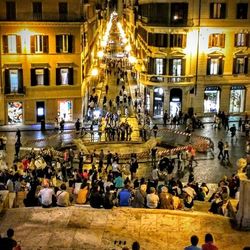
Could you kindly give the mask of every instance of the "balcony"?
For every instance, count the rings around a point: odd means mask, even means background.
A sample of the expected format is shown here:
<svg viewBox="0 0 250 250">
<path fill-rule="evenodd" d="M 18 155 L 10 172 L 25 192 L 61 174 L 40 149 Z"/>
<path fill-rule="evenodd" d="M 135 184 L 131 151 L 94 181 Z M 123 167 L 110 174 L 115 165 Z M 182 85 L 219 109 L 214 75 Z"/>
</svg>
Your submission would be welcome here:
<svg viewBox="0 0 250 250">
<path fill-rule="evenodd" d="M 10 89 L 11 88 L 5 88 L 4 93 L 6 96 L 12 96 L 10 97 L 17 96 L 24 96 L 26 93 L 26 89 L 23 85 L 22 87 Z"/>
<path fill-rule="evenodd" d="M 160 75 L 151 75 L 144 73 L 140 73 L 140 82 L 144 84 L 144 85 L 155 86 L 176 86 L 177 84 L 180 85 L 187 85 L 194 84 L 194 76 L 178 76 Z"/>
</svg>

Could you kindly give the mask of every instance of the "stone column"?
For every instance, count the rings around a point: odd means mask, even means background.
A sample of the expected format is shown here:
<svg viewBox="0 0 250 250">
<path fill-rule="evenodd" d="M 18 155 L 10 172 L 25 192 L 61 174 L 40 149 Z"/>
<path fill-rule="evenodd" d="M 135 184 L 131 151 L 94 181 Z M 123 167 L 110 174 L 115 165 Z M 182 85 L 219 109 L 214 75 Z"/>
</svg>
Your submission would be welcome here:
<svg viewBox="0 0 250 250">
<path fill-rule="evenodd" d="M 164 91 L 164 107 L 163 105 L 164 112 L 167 110 L 169 114 L 169 107 L 170 97 L 170 93 L 169 88 L 165 88 Z"/>
<path fill-rule="evenodd" d="M 204 86 L 200 86 L 198 83 L 197 87 L 196 94 L 194 97 L 193 102 L 194 113 L 196 113 L 198 115 L 203 115 L 204 109 Z"/>
<path fill-rule="evenodd" d="M 237 224 L 240 229 L 250 229 L 250 195 L 249 197 L 250 189 L 250 180 L 246 179 L 245 175 L 242 179 L 240 176 L 240 196 L 239 207 L 238 211 L 236 215 Z"/>
<path fill-rule="evenodd" d="M 154 88 L 150 88 L 150 108 L 149 112 L 150 116 L 153 116 L 154 112 L 153 113 L 154 109 Z"/>
<path fill-rule="evenodd" d="M 246 87 L 245 102 L 246 103 L 245 106 L 245 112 L 248 112 L 249 114 L 250 110 L 250 100 L 249 102 L 250 98 L 250 86 L 249 85 L 247 86 Z"/>
<path fill-rule="evenodd" d="M 230 99 L 230 86 L 223 86 L 222 89 L 220 97 L 220 110 L 225 112 L 226 113 L 230 112 L 229 111 Z"/>
</svg>

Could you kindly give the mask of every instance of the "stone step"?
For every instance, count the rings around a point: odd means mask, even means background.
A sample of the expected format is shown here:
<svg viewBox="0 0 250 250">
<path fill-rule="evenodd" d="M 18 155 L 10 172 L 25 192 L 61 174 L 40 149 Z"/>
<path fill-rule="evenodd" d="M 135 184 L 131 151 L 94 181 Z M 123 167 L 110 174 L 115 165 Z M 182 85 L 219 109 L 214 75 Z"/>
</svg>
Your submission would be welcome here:
<svg viewBox="0 0 250 250">
<path fill-rule="evenodd" d="M 15 230 L 15 239 L 21 242 L 22 249 L 84 249 L 122 249 L 115 246 L 115 242 L 119 241 L 126 242 L 126 245 L 131 249 L 132 242 L 137 241 L 140 243 L 142 249 L 152 250 L 157 249 L 161 250 L 166 249 L 171 250 L 182 249 L 189 244 L 191 235 L 196 234 L 200 240 L 200 245 L 204 243 L 204 236 L 207 232 L 214 234 L 215 242 L 219 249 L 226 250 L 238 250 L 242 249 L 249 244 L 249 232 L 240 232 L 231 227 L 230 219 L 222 216 L 197 212 L 176 211 L 153 209 L 115 208 L 109 210 L 75 206 L 64 208 L 53 208 L 47 209 L 39 208 L 24 208 L 8 209 L 0 219 L 0 234 L 5 234 L 7 229 L 11 227 Z"/>
</svg>

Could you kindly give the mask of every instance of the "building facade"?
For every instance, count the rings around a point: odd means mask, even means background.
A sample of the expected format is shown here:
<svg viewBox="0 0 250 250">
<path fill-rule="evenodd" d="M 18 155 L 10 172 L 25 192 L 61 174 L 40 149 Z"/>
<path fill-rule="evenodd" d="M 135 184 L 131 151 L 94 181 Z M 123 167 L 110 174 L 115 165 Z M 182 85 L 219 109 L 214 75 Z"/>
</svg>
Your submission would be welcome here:
<svg viewBox="0 0 250 250">
<path fill-rule="evenodd" d="M 15 124 L 19 123 L 32 124 L 39 122 L 44 119 L 47 122 L 53 122 L 56 117 L 62 118 L 66 121 L 72 121 L 78 118 L 82 118 L 86 103 L 85 98 L 87 89 L 85 80 L 94 58 L 95 48 L 99 24 L 98 14 L 95 1 L 83 1 L 79 0 L 55 1 L 44 0 L 38 1 L 27 0 L 19 1 L 6 1 L 0 1 L 0 52 L 0 67 L 1 71 L 0 84 L 0 105 L 1 109 L 0 116 L 0 124 Z"/>
<path fill-rule="evenodd" d="M 139 86 L 144 106 L 152 116 L 161 117 L 166 109 L 173 117 L 180 111 L 194 113 L 201 115 L 211 115 L 219 111 L 223 111 L 230 114 L 240 114 L 250 111 L 250 69 L 249 65 L 250 29 L 250 7 L 248 1 L 231 0 L 213 1 L 201 0 L 163 1 L 138 0 L 140 1 L 125 1 L 123 18 L 127 33 L 132 37 L 131 42 L 135 47 L 138 62 L 135 68 L 138 73 Z"/>
</svg>

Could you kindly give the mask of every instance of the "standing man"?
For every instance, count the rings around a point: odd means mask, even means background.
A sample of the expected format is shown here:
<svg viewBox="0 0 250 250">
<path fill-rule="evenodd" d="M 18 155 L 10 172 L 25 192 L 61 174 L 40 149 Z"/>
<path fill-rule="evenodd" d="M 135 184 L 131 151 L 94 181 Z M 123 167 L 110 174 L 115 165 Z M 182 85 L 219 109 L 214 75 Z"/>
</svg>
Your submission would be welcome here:
<svg viewBox="0 0 250 250">
<path fill-rule="evenodd" d="M 221 138 L 219 142 L 218 143 L 219 154 L 218 157 L 219 161 L 221 156 L 223 160 L 224 155 L 223 154 L 224 144 Z"/>
<path fill-rule="evenodd" d="M 153 127 L 154 138 L 155 137 L 156 138 L 158 130 L 158 127 L 156 123 Z"/>
<path fill-rule="evenodd" d="M 164 125 L 165 126 L 166 126 L 168 118 L 168 114 L 166 110 L 164 113 L 163 119 Z"/>
<path fill-rule="evenodd" d="M 17 142 L 21 144 L 21 132 L 18 128 L 16 134 Z"/>
<path fill-rule="evenodd" d="M 151 150 L 152 164 L 153 168 L 156 164 L 156 156 L 157 148 L 155 147 L 154 146 Z"/>
<path fill-rule="evenodd" d="M 107 95 L 109 88 L 108 84 L 107 83 L 105 87 L 106 95 Z"/>
</svg>

